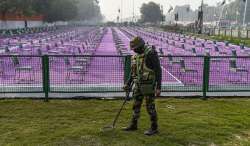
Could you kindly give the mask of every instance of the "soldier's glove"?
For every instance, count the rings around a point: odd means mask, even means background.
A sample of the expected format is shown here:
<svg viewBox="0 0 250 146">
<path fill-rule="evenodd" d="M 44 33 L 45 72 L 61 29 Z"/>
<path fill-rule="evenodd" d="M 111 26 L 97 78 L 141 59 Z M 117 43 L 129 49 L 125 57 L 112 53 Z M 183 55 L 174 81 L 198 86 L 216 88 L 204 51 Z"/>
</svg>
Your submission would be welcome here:
<svg viewBox="0 0 250 146">
<path fill-rule="evenodd" d="M 130 90 L 130 86 L 126 84 L 123 86 L 123 90 L 127 92 Z"/>
<path fill-rule="evenodd" d="M 158 97 L 161 95 L 161 90 L 160 89 L 156 89 L 155 96 Z"/>
</svg>

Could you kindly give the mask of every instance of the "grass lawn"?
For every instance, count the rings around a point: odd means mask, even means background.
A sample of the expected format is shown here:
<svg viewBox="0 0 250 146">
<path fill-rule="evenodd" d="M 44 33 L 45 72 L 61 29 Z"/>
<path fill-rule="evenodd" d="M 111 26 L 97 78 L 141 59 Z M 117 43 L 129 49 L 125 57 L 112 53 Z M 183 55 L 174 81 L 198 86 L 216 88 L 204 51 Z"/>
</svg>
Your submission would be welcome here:
<svg viewBox="0 0 250 146">
<path fill-rule="evenodd" d="M 250 99 L 212 99 L 205 101 L 197 99 L 157 99 L 157 108 L 159 116 L 160 133 L 157 136 L 149 137 L 142 134 L 149 126 L 149 119 L 144 106 L 143 107 L 139 130 L 135 132 L 124 132 L 119 130 L 129 122 L 132 102 L 128 103 L 118 122 L 117 129 L 113 131 L 103 132 L 99 129 L 112 122 L 114 116 L 119 108 L 122 101 L 118 100 L 52 100 L 48 103 L 38 100 L 0 100 L 0 145 L 49 145 L 76 146 L 80 145 L 87 146 L 175 146 L 207 146 L 245 146 L 250 145 Z"/>
</svg>

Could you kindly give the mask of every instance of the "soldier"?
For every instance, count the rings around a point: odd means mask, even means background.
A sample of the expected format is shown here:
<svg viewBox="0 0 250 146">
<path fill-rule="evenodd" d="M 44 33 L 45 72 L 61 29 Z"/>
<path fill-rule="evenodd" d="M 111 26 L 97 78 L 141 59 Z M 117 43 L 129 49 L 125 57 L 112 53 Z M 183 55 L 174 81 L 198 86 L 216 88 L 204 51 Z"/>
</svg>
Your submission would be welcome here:
<svg viewBox="0 0 250 146">
<path fill-rule="evenodd" d="M 133 97 L 134 101 L 133 108 L 133 114 L 132 118 L 131 123 L 128 127 L 123 129 L 125 131 L 133 131 L 137 130 L 137 125 L 140 114 L 141 105 L 143 101 L 144 96 L 146 100 L 146 107 L 147 111 L 150 116 L 151 124 L 151 128 L 143 133 L 146 135 L 153 135 L 158 133 L 157 114 L 155 107 L 155 96 L 160 96 L 161 90 L 161 86 L 162 72 L 158 55 L 155 49 L 145 44 L 144 40 L 140 37 L 136 37 L 130 42 L 130 46 L 132 50 L 137 54 L 132 56 L 131 65 L 131 70 L 130 77 L 124 87 L 124 91 L 128 91 L 132 81 L 136 84 L 133 89 Z"/>
</svg>

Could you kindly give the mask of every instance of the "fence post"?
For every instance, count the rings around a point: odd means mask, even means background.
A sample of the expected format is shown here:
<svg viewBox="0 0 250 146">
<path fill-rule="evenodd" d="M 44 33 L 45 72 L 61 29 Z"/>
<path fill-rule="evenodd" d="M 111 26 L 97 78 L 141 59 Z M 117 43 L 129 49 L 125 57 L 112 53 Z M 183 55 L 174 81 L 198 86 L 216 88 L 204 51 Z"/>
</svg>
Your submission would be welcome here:
<svg viewBox="0 0 250 146">
<path fill-rule="evenodd" d="M 238 38 L 241 38 L 241 32 L 239 28 L 238 31 Z"/>
<path fill-rule="evenodd" d="M 125 84 L 128 80 L 130 75 L 131 69 L 131 56 L 129 55 L 127 56 L 125 56 L 124 71 L 124 82 Z"/>
<path fill-rule="evenodd" d="M 204 60 L 203 73 L 203 99 L 206 99 L 207 98 L 207 94 L 209 87 L 209 81 L 210 67 L 210 57 L 208 56 L 204 56 Z"/>
<path fill-rule="evenodd" d="M 48 102 L 49 91 L 50 89 L 49 72 L 49 59 L 48 55 L 44 55 L 43 57 L 42 55 L 42 60 L 43 76 L 43 90 L 45 94 L 45 102 Z"/>
<path fill-rule="evenodd" d="M 233 29 L 231 27 L 230 32 L 230 36 L 232 39 L 233 35 Z"/>
</svg>

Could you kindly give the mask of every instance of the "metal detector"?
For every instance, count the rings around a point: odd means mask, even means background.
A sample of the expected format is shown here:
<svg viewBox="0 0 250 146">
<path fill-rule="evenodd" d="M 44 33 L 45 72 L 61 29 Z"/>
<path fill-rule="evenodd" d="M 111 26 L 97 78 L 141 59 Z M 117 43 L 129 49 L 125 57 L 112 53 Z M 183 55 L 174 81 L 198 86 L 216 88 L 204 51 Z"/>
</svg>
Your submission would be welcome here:
<svg viewBox="0 0 250 146">
<path fill-rule="evenodd" d="M 122 105 L 121 106 L 121 107 L 116 115 L 112 124 L 113 125 L 106 126 L 102 128 L 102 131 L 110 131 L 114 129 L 117 121 L 120 115 L 120 114 L 129 98 L 131 87 L 133 86 L 133 82 L 131 85 L 131 86 L 127 92 L 126 90 L 126 96 L 124 100 Z"/>
</svg>

